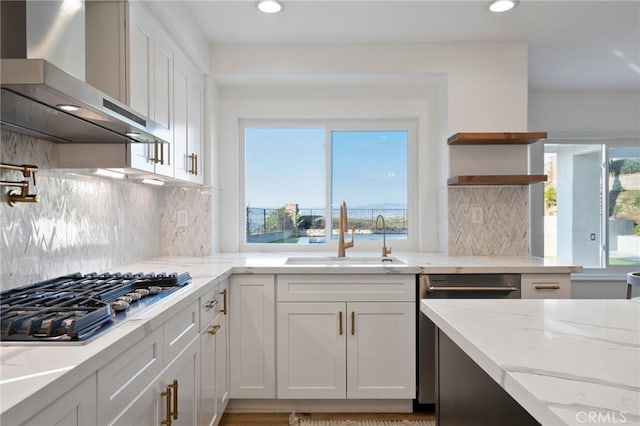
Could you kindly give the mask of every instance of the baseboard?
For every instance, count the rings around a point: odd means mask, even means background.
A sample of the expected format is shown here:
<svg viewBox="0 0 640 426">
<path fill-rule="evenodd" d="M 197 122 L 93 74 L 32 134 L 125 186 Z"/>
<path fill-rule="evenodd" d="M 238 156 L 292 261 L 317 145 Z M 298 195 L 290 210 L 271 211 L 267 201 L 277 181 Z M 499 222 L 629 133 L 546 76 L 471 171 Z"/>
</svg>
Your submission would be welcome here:
<svg viewBox="0 0 640 426">
<path fill-rule="evenodd" d="M 228 404 L 226 412 L 231 413 L 280 413 L 303 412 L 335 412 L 339 413 L 350 412 L 367 412 L 376 413 L 380 412 L 389 413 L 409 413 L 413 411 L 413 400 L 302 400 L 280 399 L 276 400 L 268 399 L 231 399 Z"/>
</svg>

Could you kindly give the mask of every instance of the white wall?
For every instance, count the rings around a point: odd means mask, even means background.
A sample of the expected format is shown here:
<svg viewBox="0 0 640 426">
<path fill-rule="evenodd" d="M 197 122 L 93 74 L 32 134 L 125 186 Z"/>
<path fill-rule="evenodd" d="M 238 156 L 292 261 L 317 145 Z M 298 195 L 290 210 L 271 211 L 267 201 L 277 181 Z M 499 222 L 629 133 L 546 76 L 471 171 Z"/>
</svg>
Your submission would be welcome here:
<svg viewBox="0 0 640 426">
<path fill-rule="evenodd" d="M 446 180 L 449 174 L 479 172 L 478 168 L 490 167 L 493 173 L 500 173 L 505 167 L 526 170 L 526 151 L 504 150 L 499 159 L 489 150 L 448 150 L 445 139 L 451 134 L 462 131 L 523 131 L 527 129 L 527 45 L 523 43 L 443 43 L 437 44 L 341 44 L 215 45 L 212 50 L 211 70 L 218 85 L 243 89 L 221 89 L 220 142 L 220 177 L 223 210 L 222 251 L 238 250 L 238 223 L 239 217 L 237 163 L 237 119 L 257 114 L 261 116 L 327 116 L 357 114 L 370 114 L 403 116 L 409 112 L 431 118 L 426 129 L 419 130 L 419 145 L 424 153 L 431 153 L 420 166 L 436 179 L 429 185 L 421 178 L 420 196 L 422 208 L 420 214 L 421 240 L 419 250 L 447 249 L 446 210 Z M 381 94 L 380 87 L 366 84 L 373 79 L 403 87 L 422 87 L 435 76 L 445 83 L 433 89 L 420 101 L 392 101 L 394 95 Z M 295 99 L 282 97 L 281 87 L 325 86 L 315 92 L 325 93 L 327 87 L 341 86 L 344 96 L 340 99 L 313 100 L 313 93 L 298 92 Z M 361 99 L 348 103 L 349 90 L 357 90 Z"/>
</svg>

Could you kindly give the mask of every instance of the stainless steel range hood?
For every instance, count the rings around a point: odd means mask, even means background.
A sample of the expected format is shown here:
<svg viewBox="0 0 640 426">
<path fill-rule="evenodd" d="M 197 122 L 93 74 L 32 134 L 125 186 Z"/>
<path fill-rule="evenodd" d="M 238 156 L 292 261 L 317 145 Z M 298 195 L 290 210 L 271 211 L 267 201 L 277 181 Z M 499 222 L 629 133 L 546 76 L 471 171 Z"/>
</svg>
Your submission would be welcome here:
<svg viewBox="0 0 640 426">
<path fill-rule="evenodd" d="M 14 0 L 1 0 L 1 29 L 0 90 L 1 113 L 0 120 L 3 128 L 35 135 L 60 143 L 166 143 L 170 138 L 169 130 L 145 117 L 113 98 L 105 94 L 83 81 L 85 62 L 85 25 L 83 4 L 81 0 L 74 0 L 77 4 L 77 9 L 70 12 L 66 10 L 67 0 L 36 1 Z M 63 64 L 64 70 L 54 64 Z"/>
<path fill-rule="evenodd" d="M 165 143 L 168 138 L 168 130 L 160 125 L 140 115 L 121 103 L 111 98 L 84 82 L 66 73 L 47 61 L 40 59 L 1 59 L 0 63 L 1 109 L 0 122 L 7 128 L 25 133 L 32 134 L 60 143 L 149 143 L 160 142 Z M 76 111 L 63 111 L 62 106 L 78 107 Z"/>
<path fill-rule="evenodd" d="M 126 106 L 84 82 L 68 74 L 52 64 L 42 59 L 0 59 L 0 78 L 2 111 L 0 117 L 3 126 L 24 133 L 33 134 L 60 143 L 123 143 L 136 142 L 149 143 L 160 142 L 165 143 L 168 139 L 167 129 L 133 111 Z M 61 106 L 71 106 L 79 108 L 74 111 L 63 111 Z"/>
</svg>

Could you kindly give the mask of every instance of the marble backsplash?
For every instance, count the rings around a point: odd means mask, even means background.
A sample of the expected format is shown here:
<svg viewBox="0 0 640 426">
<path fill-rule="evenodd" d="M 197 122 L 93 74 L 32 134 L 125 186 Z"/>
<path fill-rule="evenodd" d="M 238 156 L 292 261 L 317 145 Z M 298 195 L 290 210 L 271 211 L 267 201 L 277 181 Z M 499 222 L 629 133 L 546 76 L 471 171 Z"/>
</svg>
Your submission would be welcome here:
<svg viewBox="0 0 640 426">
<path fill-rule="evenodd" d="M 211 253 L 211 191 L 205 188 L 156 187 L 130 182 L 71 173 L 56 168 L 56 145 L 39 139 L 2 130 L 0 142 L 0 162 L 38 165 L 37 183 L 33 191 L 40 196 L 40 203 L 20 203 L 12 207 L 0 201 L 0 289 L 6 289 L 74 272 L 101 272 L 117 266 L 163 255 L 207 255 Z M 22 173 L 2 171 L 1 180 L 22 180 Z M 186 226 L 176 227 L 177 213 L 181 210 L 188 211 Z"/>
<path fill-rule="evenodd" d="M 478 186 L 468 187 L 448 187 L 448 254 L 459 256 L 517 256 L 529 254 L 529 245 L 528 186 Z M 480 221 L 479 215 L 482 223 L 473 223 Z"/>
</svg>

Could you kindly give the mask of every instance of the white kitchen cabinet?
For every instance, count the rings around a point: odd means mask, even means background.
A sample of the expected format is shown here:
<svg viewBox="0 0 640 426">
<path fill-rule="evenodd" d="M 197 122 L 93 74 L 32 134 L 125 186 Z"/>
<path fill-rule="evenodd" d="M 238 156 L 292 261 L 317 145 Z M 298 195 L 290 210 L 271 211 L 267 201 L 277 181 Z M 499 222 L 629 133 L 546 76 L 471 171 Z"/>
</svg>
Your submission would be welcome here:
<svg viewBox="0 0 640 426">
<path fill-rule="evenodd" d="M 200 299 L 205 302 L 202 306 L 214 306 L 209 310 L 215 310 L 217 314 L 203 326 L 200 336 L 201 354 L 201 366 L 200 425 L 205 426 L 211 426 L 219 423 L 228 402 L 229 394 L 228 355 L 228 347 L 227 316 L 228 310 L 227 302 L 228 280 L 225 280 L 216 287 L 212 295 Z"/>
<path fill-rule="evenodd" d="M 345 303 L 335 302 L 331 303 L 295 302 L 293 303 L 279 303 L 277 317 L 277 398 L 282 399 L 305 398 L 344 399 L 346 395 L 346 367 L 347 363 L 345 317 L 346 311 Z"/>
<path fill-rule="evenodd" d="M 275 279 L 274 275 L 250 274 L 248 275 L 235 275 L 230 278 L 229 297 L 230 304 L 229 311 L 229 342 L 230 398 L 267 398 L 272 399 L 276 397 L 275 358 Z"/>
<path fill-rule="evenodd" d="M 571 280 L 569 274 L 521 274 L 521 299 L 566 299 L 571 298 Z"/>
<path fill-rule="evenodd" d="M 46 425 L 75 426 L 91 425 L 97 423 L 96 412 L 97 399 L 96 398 L 96 375 L 93 374 L 78 385 L 29 419 L 24 422 L 18 422 L 7 418 L 3 419 L 3 424 L 11 425 L 36 426 Z"/>
<path fill-rule="evenodd" d="M 173 424 L 196 424 L 199 405 L 200 385 L 199 338 L 199 302 L 194 302 L 169 319 L 160 327 L 98 371 L 98 423 L 114 425 L 157 424 L 166 418 L 167 396 L 171 392 L 170 407 L 173 413 L 178 406 L 179 422 L 173 421 Z M 177 384 L 178 392 L 175 398 L 174 379 Z"/>
<path fill-rule="evenodd" d="M 415 277 L 411 275 L 337 275 L 279 275 L 277 279 L 277 397 L 285 399 L 345 399 L 414 399 L 415 392 Z M 379 301 L 386 291 L 390 301 Z M 366 291 L 366 282 L 371 281 L 370 292 Z"/>
<path fill-rule="evenodd" d="M 347 399 L 361 398 L 413 399 L 415 395 L 415 340 L 415 311 L 416 307 L 414 302 L 355 302 L 347 304 L 348 331 L 347 336 Z"/>
<path fill-rule="evenodd" d="M 199 339 L 194 339 L 170 364 L 164 372 L 157 378 L 120 413 L 113 420 L 108 422 L 109 425 L 120 425 L 125 426 L 132 425 L 153 425 L 168 424 L 166 420 L 171 419 L 171 425 L 187 425 L 196 426 L 198 417 L 200 377 L 199 370 Z"/>
<path fill-rule="evenodd" d="M 174 58 L 174 120 L 175 130 L 174 134 L 175 178 L 202 184 L 203 182 L 202 155 L 203 121 L 203 77 L 196 67 L 182 55 L 175 53 Z"/>
</svg>

